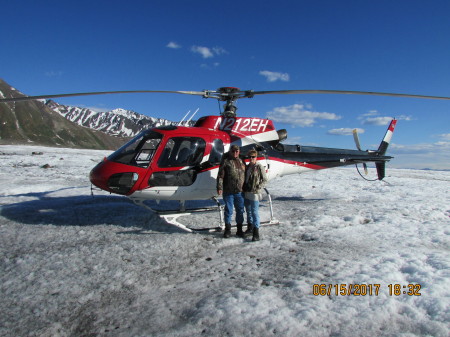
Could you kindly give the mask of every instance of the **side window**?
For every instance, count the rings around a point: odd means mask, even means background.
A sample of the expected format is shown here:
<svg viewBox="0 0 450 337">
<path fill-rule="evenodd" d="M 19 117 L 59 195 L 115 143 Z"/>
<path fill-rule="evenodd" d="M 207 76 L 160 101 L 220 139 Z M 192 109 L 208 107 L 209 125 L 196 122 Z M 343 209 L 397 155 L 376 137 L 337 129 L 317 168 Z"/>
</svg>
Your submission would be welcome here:
<svg viewBox="0 0 450 337">
<path fill-rule="evenodd" d="M 157 146 L 158 146 L 161 139 L 147 139 L 138 153 L 135 160 L 136 160 L 137 165 L 141 167 L 148 167 L 149 164 L 153 156 L 156 151 Z"/>
<path fill-rule="evenodd" d="M 224 146 L 222 140 L 218 139 L 215 139 L 212 144 L 212 147 L 209 159 L 209 162 L 212 164 L 219 164 L 221 161 L 224 151 Z"/>
<path fill-rule="evenodd" d="M 173 137 L 167 141 L 166 145 L 160 158 L 158 162 L 158 166 L 162 168 L 166 167 L 170 167 L 193 166 L 198 165 L 202 160 L 206 144 L 202 138 L 194 137 Z"/>
</svg>

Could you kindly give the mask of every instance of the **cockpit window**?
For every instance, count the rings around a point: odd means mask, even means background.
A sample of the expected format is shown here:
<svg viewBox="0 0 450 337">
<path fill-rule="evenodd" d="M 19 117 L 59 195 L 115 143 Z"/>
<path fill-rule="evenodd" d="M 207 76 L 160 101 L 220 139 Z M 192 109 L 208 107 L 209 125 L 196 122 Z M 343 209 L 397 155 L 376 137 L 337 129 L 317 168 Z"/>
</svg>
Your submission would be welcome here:
<svg viewBox="0 0 450 337">
<path fill-rule="evenodd" d="M 111 161 L 116 162 L 124 164 L 142 167 L 148 167 L 160 142 L 161 143 L 162 135 L 158 133 L 153 131 L 148 130 L 142 132 L 137 136 L 112 154 L 107 158 Z"/>
<path fill-rule="evenodd" d="M 206 144 L 202 138 L 194 137 L 174 137 L 168 140 L 161 156 L 158 162 L 158 166 L 162 168 L 169 167 L 194 166 L 200 164 L 202 159 Z"/>
</svg>

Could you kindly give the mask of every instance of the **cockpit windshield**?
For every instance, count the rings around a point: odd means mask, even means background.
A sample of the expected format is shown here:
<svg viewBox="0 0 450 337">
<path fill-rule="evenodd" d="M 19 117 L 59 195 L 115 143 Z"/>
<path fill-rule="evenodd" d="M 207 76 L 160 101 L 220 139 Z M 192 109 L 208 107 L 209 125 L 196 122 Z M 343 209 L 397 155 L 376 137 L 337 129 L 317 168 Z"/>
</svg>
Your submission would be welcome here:
<svg viewBox="0 0 450 337">
<path fill-rule="evenodd" d="M 156 132 L 149 130 L 142 132 L 133 139 L 124 145 L 108 157 L 108 160 L 128 165 L 130 165 L 147 168 L 148 167 L 155 153 L 157 148 L 160 143 L 163 136 Z"/>
</svg>

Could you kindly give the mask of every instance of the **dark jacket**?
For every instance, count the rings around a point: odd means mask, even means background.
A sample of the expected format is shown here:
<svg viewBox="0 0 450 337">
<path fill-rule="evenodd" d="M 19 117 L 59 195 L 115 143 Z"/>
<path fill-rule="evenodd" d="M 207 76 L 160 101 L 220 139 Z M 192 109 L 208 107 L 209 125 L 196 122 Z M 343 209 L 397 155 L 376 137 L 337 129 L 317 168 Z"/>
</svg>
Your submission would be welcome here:
<svg viewBox="0 0 450 337">
<path fill-rule="evenodd" d="M 245 177 L 245 165 L 241 159 L 232 157 L 232 155 L 228 153 L 228 154 L 224 156 L 220 165 L 218 174 L 217 179 L 217 190 L 221 190 L 227 194 L 233 194 L 238 193 L 243 191 L 243 185 Z"/>
</svg>

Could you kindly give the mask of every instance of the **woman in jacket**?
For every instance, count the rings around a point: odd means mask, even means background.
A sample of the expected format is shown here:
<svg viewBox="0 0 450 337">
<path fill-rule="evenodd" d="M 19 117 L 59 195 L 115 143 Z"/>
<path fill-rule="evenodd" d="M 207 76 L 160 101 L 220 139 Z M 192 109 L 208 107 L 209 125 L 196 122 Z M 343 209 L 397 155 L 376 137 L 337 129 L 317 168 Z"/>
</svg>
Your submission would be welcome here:
<svg viewBox="0 0 450 337">
<path fill-rule="evenodd" d="M 260 241 L 259 232 L 260 223 L 259 210 L 259 202 L 262 198 L 261 191 L 267 181 L 265 170 L 261 164 L 257 162 L 257 158 L 258 154 L 256 150 L 251 150 L 247 153 L 250 159 L 250 163 L 246 166 L 245 175 L 244 188 L 245 206 L 249 223 L 249 227 L 252 227 L 252 235 L 253 233 L 252 241 Z M 246 233 L 249 231 L 248 228 Z"/>
</svg>

